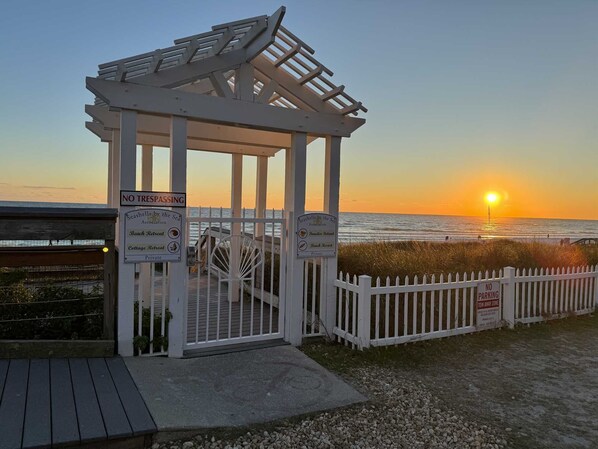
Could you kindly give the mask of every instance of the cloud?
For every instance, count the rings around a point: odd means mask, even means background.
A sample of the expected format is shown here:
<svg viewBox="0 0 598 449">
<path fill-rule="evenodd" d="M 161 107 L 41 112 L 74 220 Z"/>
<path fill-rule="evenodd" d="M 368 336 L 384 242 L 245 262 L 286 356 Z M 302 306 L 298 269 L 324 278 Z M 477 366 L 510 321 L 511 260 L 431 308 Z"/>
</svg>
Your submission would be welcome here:
<svg viewBox="0 0 598 449">
<path fill-rule="evenodd" d="M 20 188 L 33 189 L 44 190 L 48 189 L 53 190 L 76 190 L 76 188 L 74 187 L 64 187 L 44 186 L 32 186 L 24 185 L 19 187 L 22 187 Z"/>
</svg>

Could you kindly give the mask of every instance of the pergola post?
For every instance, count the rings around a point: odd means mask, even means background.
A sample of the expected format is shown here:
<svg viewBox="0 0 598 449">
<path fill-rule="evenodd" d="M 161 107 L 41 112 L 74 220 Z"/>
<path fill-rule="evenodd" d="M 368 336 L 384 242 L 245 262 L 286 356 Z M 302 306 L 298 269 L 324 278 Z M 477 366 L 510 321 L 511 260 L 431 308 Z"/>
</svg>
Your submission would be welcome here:
<svg viewBox="0 0 598 449">
<path fill-rule="evenodd" d="M 340 150 L 341 138 L 334 136 L 326 136 L 325 157 L 324 199 L 323 208 L 325 212 L 338 218 L 339 214 L 340 163 Z M 336 289 L 334 285 L 338 270 L 337 257 L 323 259 L 323 277 L 326 287 L 324 300 L 325 300 L 323 323 L 328 334 L 331 338 L 336 321 Z"/>
<path fill-rule="evenodd" d="M 287 275 L 285 307 L 285 340 L 296 346 L 300 345 L 302 341 L 303 276 L 304 262 L 297 258 L 296 237 L 296 218 L 305 213 L 306 165 L 307 133 L 293 132 L 291 142 L 291 148 L 286 150 L 285 169 L 285 207 L 287 234 Z"/>
<path fill-rule="evenodd" d="M 108 207 L 114 207 L 112 203 L 113 195 L 112 196 L 113 182 L 113 173 L 112 169 L 113 161 L 113 144 L 111 140 L 108 144 L 107 182 L 107 192 L 106 203 Z"/>
<path fill-rule="evenodd" d="M 265 216 L 267 192 L 268 162 L 268 157 L 264 156 L 257 156 L 256 183 L 256 191 L 255 210 L 256 218 L 264 218 Z M 263 236 L 264 234 L 265 227 L 263 223 L 256 224 L 255 235 L 258 236 Z"/>
<path fill-rule="evenodd" d="M 240 283 L 237 279 L 240 271 L 240 243 L 241 223 L 238 222 L 231 225 L 230 274 L 231 279 L 228 286 L 228 300 L 231 302 L 238 302 L 240 298 Z M 242 186 L 243 158 L 242 154 L 232 154 L 231 181 L 231 217 L 240 219 L 242 210 Z"/>
<path fill-rule="evenodd" d="M 127 190 L 135 190 L 136 184 L 136 125 L 137 115 L 136 111 L 122 110 L 120 114 L 120 129 L 119 138 L 112 142 L 119 142 L 118 146 L 114 144 L 114 149 L 119 148 L 119 177 L 114 179 L 120 179 L 119 185 L 115 186 L 114 193 L 117 200 L 115 204 L 119 209 L 119 235 L 124 237 L 124 228 L 125 224 L 123 218 L 125 213 L 134 208 L 129 206 L 120 207 L 120 189 Z M 133 356 L 134 300 L 135 270 L 135 264 L 124 264 L 124 249 L 121 244 L 119 249 L 118 284 L 117 308 L 118 312 L 117 328 L 118 352 L 121 356 Z"/>
<path fill-rule="evenodd" d="M 153 145 L 142 145 L 141 162 L 141 190 L 146 191 L 151 191 L 153 184 Z M 147 263 L 140 264 L 139 273 L 139 281 L 140 301 L 143 307 L 150 307 L 151 285 L 151 265 Z"/>
<path fill-rule="evenodd" d="M 181 262 L 170 262 L 168 275 L 169 301 L 169 311 L 173 314 L 169 323 L 168 346 L 169 357 L 182 357 L 186 339 L 187 291 L 187 285 L 188 271 L 185 257 L 186 253 L 183 248 Z M 170 134 L 170 191 L 175 192 L 186 193 L 187 183 L 187 118 L 172 115 Z M 181 234 L 181 242 L 187 242 L 186 211 L 182 211 Z"/>
<path fill-rule="evenodd" d="M 112 143 L 111 174 L 111 192 L 110 205 L 115 208 L 120 208 L 120 168 L 121 164 L 120 139 L 121 134 L 120 130 L 112 130 Z M 118 245 L 118 232 L 116 238 L 116 242 Z"/>
</svg>

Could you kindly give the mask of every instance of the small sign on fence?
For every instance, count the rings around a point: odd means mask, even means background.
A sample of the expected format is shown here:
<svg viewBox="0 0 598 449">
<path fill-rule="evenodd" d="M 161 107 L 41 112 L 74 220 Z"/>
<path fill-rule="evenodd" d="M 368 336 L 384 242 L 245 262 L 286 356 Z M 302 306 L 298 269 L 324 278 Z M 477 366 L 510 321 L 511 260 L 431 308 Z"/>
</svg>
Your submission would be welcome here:
<svg viewBox="0 0 598 449">
<path fill-rule="evenodd" d="M 492 329 L 498 327 L 500 323 L 501 288 L 501 281 L 480 281 L 477 285 L 477 295 L 476 306 L 477 314 L 476 329 L 479 330 Z"/>
<path fill-rule="evenodd" d="M 124 263 L 181 261 L 181 236 L 182 214 L 178 212 L 165 209 L 150 208 L 146 209 L 137 209 L 124 214 Z"/>
<path fill-rule="evenodd" d="M 320 213 L 303 214 L 297 218 L 297 229 L 296 233 L 297 243 L 297 258 L 335 257 L 337 250 L 337 218 L 332 215 Z"/>
</svg>

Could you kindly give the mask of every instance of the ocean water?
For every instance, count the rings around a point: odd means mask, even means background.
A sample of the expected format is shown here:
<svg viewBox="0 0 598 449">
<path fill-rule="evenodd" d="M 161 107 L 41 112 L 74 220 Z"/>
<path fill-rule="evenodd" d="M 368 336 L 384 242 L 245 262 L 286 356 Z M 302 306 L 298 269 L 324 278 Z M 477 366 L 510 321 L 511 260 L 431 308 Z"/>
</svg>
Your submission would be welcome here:
<svg viewBox="0 0 598 449">
<path fill-rule="evenodd" d="M 339 219 L 339 241 L 346 242 L 416 240 L 436 241 L 453 240 L 467 240 L 505 238 L 521 240 L 533 240 L 557 243 L 562 239 L 573 241 L 583 238 L 598 238 L 598 220 L 584 220 L 494 217 L 489 221 L 484 217 L 366 213 L 341 212 Z M 79 207 L 104 207 L 104 205 L 92 204 L 15 202 L 0 201 L 0 206 Z M 208 208 L 191 208 L 190 216 L 207 216 L 210 212 Z M 281 217 L 281 210 L 267 212 L 267 216 Z M 222 216 L 230 216 L 230 209 L 222 209 Z M 212 209 L 213 216 L 219 215 L 221 208 Z M 253 210 L 246 210 L 246 217 L 253 217 Z"/>
</svg>

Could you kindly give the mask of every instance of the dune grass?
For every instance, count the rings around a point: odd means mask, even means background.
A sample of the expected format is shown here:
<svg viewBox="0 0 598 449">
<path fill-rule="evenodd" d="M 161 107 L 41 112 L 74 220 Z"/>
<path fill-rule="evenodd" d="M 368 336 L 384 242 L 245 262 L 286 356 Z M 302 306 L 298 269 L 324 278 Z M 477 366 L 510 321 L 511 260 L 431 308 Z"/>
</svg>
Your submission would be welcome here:
<svg viewBox="0 0 598 449">
<path fill-rule="evenodd" d="M 529 269 L 593 265 L 598 264 L 598 245 L 567 245 L 561 246 L 552 244 L 506 240 L 495 240 L 479 242 L 383 242 L 348 244 L 339 246 L 338 270 L 353 275 L 367 274 L 373 277 L 402 277 L 406 276 L 474 272 L 489 270 L 498 270 L 507 266 Z"/>
</svg>

